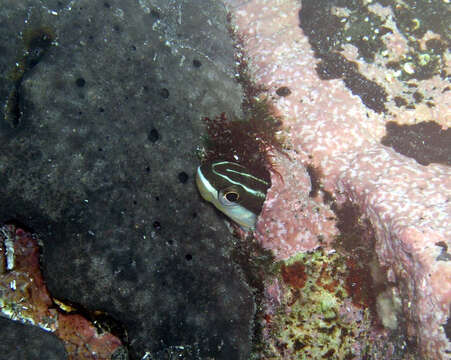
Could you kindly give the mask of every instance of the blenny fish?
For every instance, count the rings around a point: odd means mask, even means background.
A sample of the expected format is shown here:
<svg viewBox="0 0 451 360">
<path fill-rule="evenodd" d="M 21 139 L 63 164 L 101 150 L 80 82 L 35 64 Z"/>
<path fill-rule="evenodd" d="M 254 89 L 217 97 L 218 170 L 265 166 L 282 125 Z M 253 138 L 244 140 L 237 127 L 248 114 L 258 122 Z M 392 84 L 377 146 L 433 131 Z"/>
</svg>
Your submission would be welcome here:
<svg viewBox="0 0 451 360">
<path fill-rule="evenodd" d="M 216 208 L 247 230 L 254 229 L 257 218 L 262 208 L 266 195 L 267 190 L 270 186 L 269 182 L 262 179 L 250 173 L 247 168 L 237 163 L 226 161 L 218 161 L 205 163 L 198 167 L 196 177 L 196 183 L 202 197 L 207 201 L 212 203 Z"/>
</svg>

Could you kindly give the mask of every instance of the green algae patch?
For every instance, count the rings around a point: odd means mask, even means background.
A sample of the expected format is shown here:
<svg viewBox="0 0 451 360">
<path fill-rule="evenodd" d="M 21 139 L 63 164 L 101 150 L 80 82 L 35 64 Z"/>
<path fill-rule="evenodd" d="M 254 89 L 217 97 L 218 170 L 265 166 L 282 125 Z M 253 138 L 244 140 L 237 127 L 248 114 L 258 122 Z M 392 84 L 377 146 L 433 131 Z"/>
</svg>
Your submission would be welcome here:
<svg viewBox="0 0 451 360">
<path fill-rule="evenodd" d="M 346 288 L 346 280 L 349 275 L 349 271 L 344 257 L 336 252 L 327 252 L 321 249 L 313 252 L 300 254 L 280 264 L 280 271 L 279 278 L 281 289 L 281 305 L 268 321 L 270 330 L 267 332 L 262 357 L 266 359 L 349 359 L 358 358 L 365 354 L 370 343 L 367 339 L 371 328 L 371 314 L 368 308 L 355 306 Z"/>
</svg>

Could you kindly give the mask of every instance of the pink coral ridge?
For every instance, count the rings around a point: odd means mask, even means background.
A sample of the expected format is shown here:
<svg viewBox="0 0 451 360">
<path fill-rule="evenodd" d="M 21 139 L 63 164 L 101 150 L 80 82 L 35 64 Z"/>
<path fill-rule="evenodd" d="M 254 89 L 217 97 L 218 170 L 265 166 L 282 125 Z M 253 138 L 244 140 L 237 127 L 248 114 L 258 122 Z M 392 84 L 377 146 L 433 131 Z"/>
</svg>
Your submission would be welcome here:
<svg viewBox="0 0 451 360">
<path fill-rule="evenodd" d="M 278 1 L 253 0 L 249 1 L 227 0 L 236 30 L 242 40 L 243 49 L 248 56 L 251 75 L 256 84 L 268 88 L 267 94 L 284 120 L 291 161 L 280 157 L 277 161 L 277 168 L 285 182 L 275 176 L 257 226 L 256 237 L 264 247 L 272 250 L 278 259 L 285 259 L 298 252 L 329 245 L 337 231 L 330 219 L 331 213 L 318 198 L 309 199 L 310 183 L 304 164 L 311 163 L 322 172 L 324 189 L 332 193 L 339 203 L 349 200 L 358 204 L 373 226 L 376 234 L 376 250 L 380 264 L 388 268 L 389 280 L 398 284 L 402 298 L 403 314 L 407 323 L 409 335 L 416 338 L 421 356 L 426 359 L 450 359 L 451 345 L 443 327 L 449 316 L 451 300 L 451 262 L 437 259 L 446 246 L 451 249 L 451 167 L 437 164 L 424 166 L 380 144 L 387 121 L 411 123 L 422 119 L 421 106 L 414 111 L 398 109 L 389 98 L 387 114 L 378 114 L 364 106 L 359 97 L 352 95 L 341 79 L 324 81 L 318 77 L 315 68 L 318 61 L 299 25 L 300 2 L 292 0 Z M 433 96 L 440 110 L 434 109 L 433 119 L 445 129 L 451 125 L 450 98 L 440 94 L 448 84 L 439 75 L 419 83 L 424 89 L 439 89 Z M 395 77 L 373 66 L 359 62 L 359 68 L 387 89 L 387 94 L 392 94 L 390 86 L 400 86 Z M 277 97 L 276 90 L 284 85 L 292 91 L 288 97 Z M 402 41 L 389 55 L 394 58 L 404 51 Z M 387 36 L 387 40 L 403 37 L 394 27 L 394 33 Z M 346 56 L 353 52 L 348 48 L 342 53 Z"/>
</svg>

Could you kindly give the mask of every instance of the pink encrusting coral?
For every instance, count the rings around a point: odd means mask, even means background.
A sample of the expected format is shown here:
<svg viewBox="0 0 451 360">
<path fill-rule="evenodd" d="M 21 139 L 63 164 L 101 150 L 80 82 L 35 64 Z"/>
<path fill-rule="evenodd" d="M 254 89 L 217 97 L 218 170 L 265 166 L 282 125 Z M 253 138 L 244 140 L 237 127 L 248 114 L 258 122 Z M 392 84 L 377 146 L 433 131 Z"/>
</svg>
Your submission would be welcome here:
<svg viewBox="0 0 451 360">
<path fill-rule="evenodd" d="M 337 232 L 331 211 L 322 201 L 322 193 L 309 198 L 310 182 L 306 169 L 307 165 L 314 166 L 322 175 L 322 187 L 336 199 L 337 205 L 349 201 L 357 204 L 374 229 L 376 240 L 375 248 L 379 263 L 387 269 L 388 281 L 395 283 L 398 287 L 408 334 L 419 346 L 419 352 L 424 359 L 450 359 L 451 343 L 445 331 L 450 311 L 451 297 L 451 263 L 447 249 L 451 247 L 451 168 L 443 164 L 422 165 L 381 144 L 387 122 L 410 123 L 433 120 L 445 130 L 451 126 L 449 84 L 445 77 L 435 76 L 408 84 L 403 83 L 395 69 L 383 69 L 379 54 L 371 65 L 355 55 L 350 44 L 342 49 L 341 56 L 351 56 L 360 71 L 386 90 L 385 111 L 377 111 L 366 106 L 361 98 L 352 93 L 341 78 L 322 80 L 316 70 L 319 62 L 300 26 L 301 2 L 292 0 L 278 1 L 255 0 L 249 1 L 226 0 L 232 15 L 232 23 L 239 38 L 243 51 L 248 57 L 249 71 L 257 86 L 264 86 L 267 90 L 264 96 L 271 100 L 283 121 L 290 160 L 282 155 L 274 161 L 283 181 L 275 174 L 261 216 L 257 224 L 256 237 L 264 247 L 273 250 L 277 259 L 286 259 L 301 251 L 330 246 Z M 425 89 L 432 103 L 415 107 L 395 106 L 394 97 L 404 86 Z M 392 26 L 385 39 L 389 42 L 398 39 L 396 47 L 386 49 L 385 57 L 402 59 L 407 45 L 396 26 Z M 405 76 L 414 75 L 416 65 L 405 62 L 400 66 Z M 389 19 L 392 10 L 377 5 L 372 11 L 382 13 Z M 285 86 L 292 92 L 279 96 L 276 91 Z M 439 38 L 439 35 L 427 33 L 428 38 Z M 449 69 L 449 64 L 444 64 L 443 69 Z"/>
<path fill-rule="evenodd" d="M 30 324 L 52 332 L 62 340 L 66 349 L 67 359 L 72 360 L 111 359 L 114 354 L 125 353 L 121 340 L 116 336 L 102 328 L 99 328 L 99 322 L 94 323 L 78 313 L 64 313 L 74 308 L 52 298 L 47 288 L 40 268 L 38 239 L 28 232 L 13 225 L 2 225 L 0 229 L 0 287 L 2 295 L 0 299 L 0 315 L 26 324 Z"/>
<path fill-rule="evenodd" d="M 277 258 L 286 258 L 300 251 L 312 250 L 321 245 L 325 246 L 330 244 L 338 233 L 335 226 L 334 213 L 317 198 L 311 198 L 309 194 L 311 189 L 311 181 L 307 171 L 303 166 L 299 167 L 297 161 L 289 160 L 285 156 L 275 159 L 275 167 L 281 170 L 280 175 L 272 176 L 272 186 L 268 192 L 264 207 L 257 225 L 256 237 L 267 249 L 271 249 Z M 292 152 L 288 152 L 293 160 L 297 157 Z"/>
</svg>

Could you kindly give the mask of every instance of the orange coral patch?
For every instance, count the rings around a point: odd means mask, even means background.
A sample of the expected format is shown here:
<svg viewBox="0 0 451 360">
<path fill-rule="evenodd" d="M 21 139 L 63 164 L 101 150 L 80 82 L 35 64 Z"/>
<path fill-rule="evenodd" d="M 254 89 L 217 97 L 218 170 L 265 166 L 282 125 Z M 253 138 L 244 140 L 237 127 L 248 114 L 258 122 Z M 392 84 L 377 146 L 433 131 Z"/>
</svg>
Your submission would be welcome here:
<svg viewBox="0 0 451 360">
<path fill-rule="evenodd" d="M 298 289 L 302 288 L 305 284 L 307 276 L 305 272 L 305 266 L 301 262 L 297 262 L 288 266 L 282 265 L 281 273 L 284 281 L 291 286 Z"/>
</svg>

